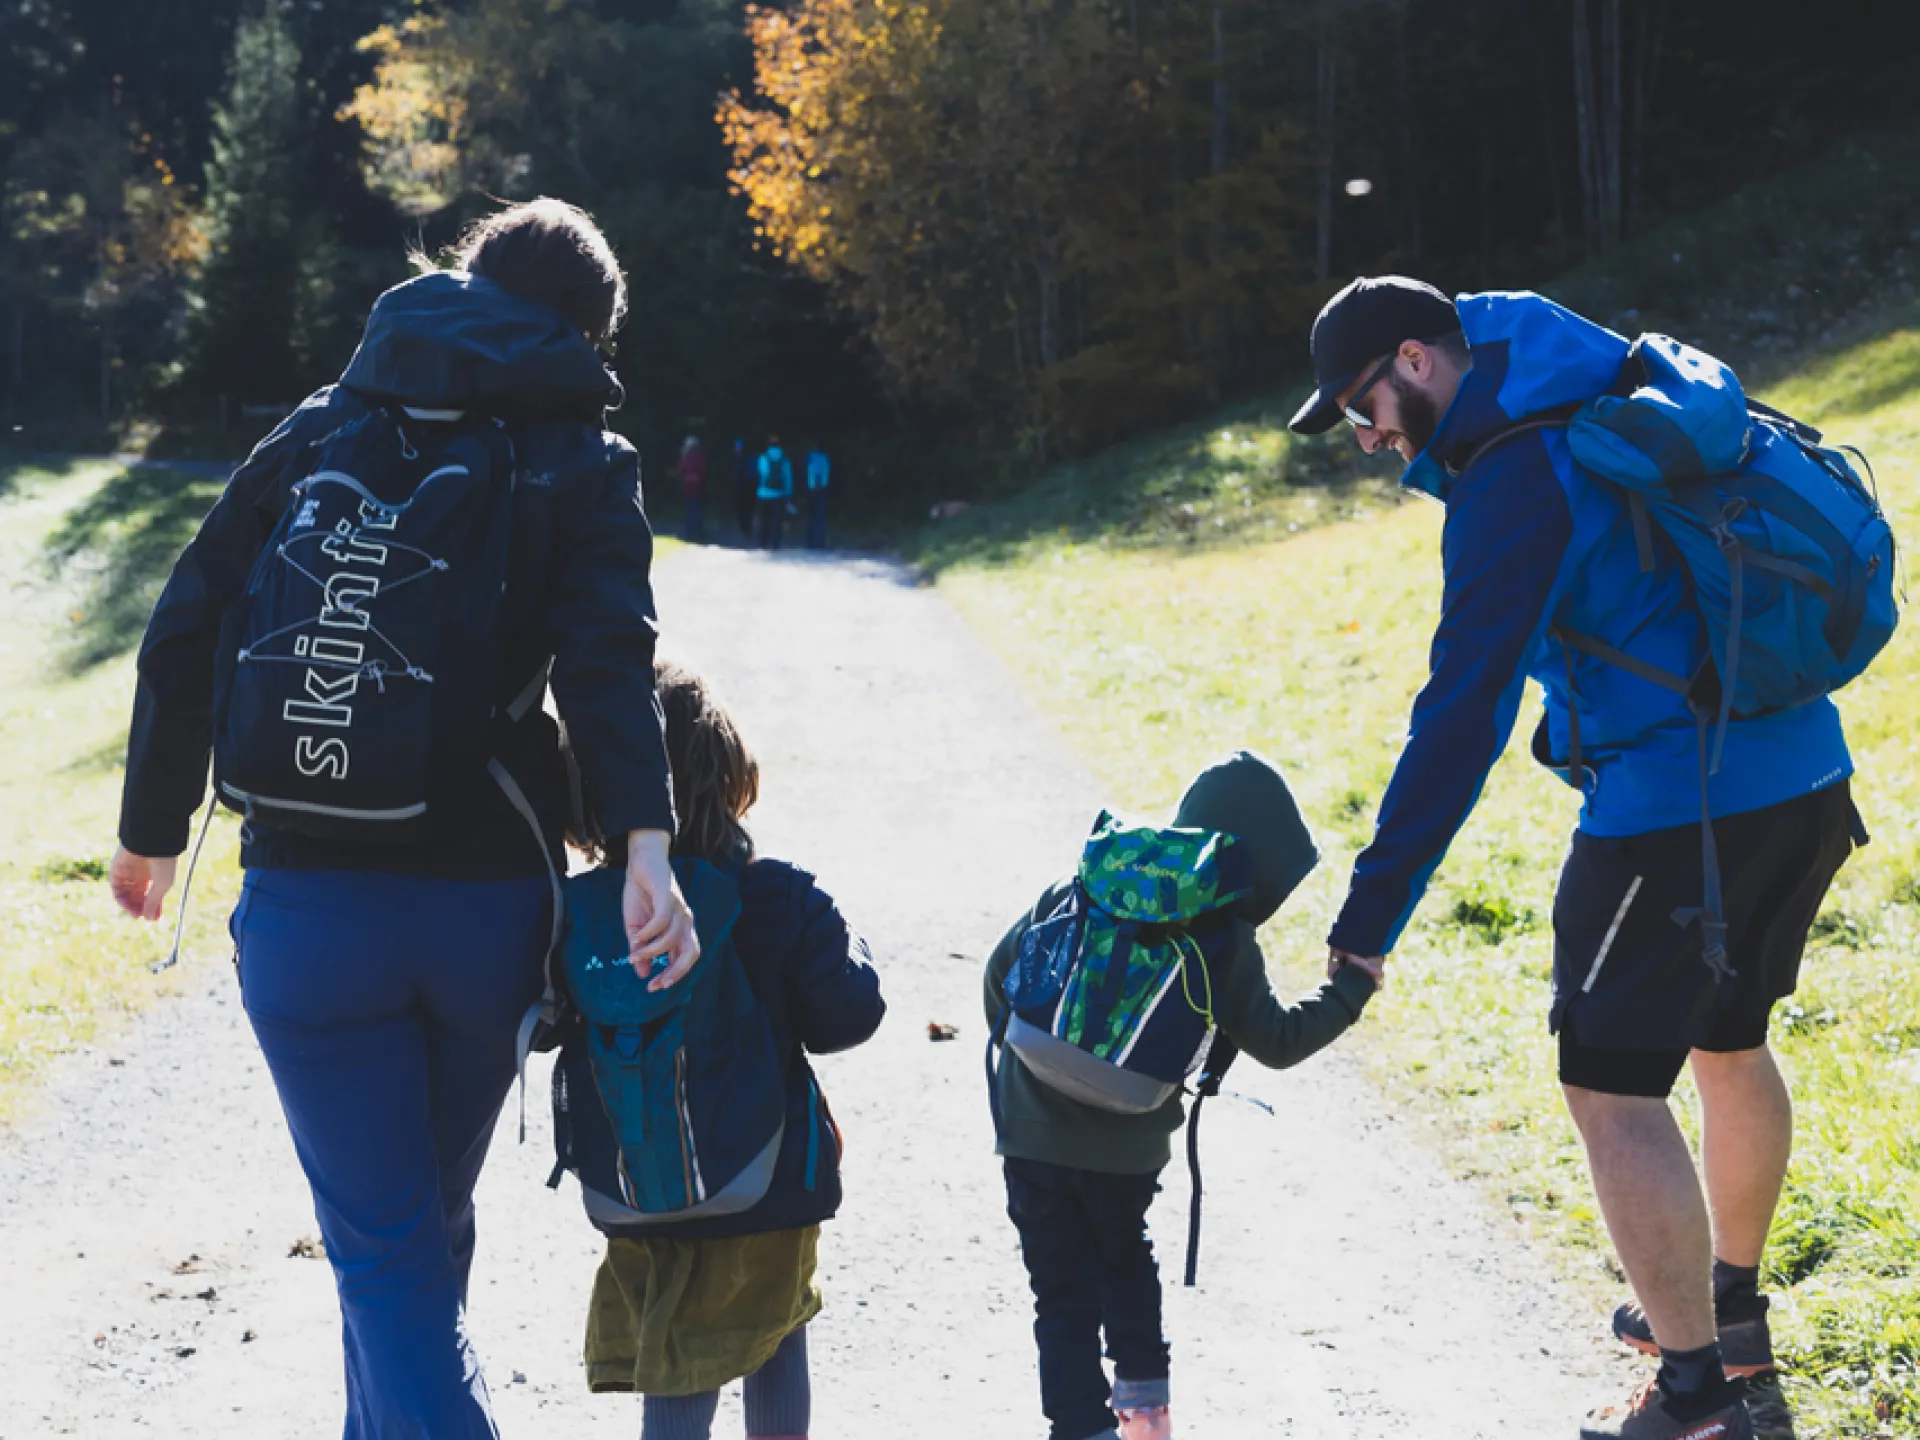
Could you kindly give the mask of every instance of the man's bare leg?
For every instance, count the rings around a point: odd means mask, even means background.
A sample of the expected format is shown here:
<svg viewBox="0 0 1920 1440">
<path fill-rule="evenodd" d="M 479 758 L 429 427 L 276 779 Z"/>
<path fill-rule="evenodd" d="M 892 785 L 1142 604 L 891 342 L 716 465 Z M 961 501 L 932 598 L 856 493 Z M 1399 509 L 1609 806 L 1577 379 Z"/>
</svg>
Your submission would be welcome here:
<svg viewBox="0 0 1920 1440">
<path fill-rule="evenodd" d="M 1769 1047 L 1739 1052 L 1693 1051 L 1691 1062 L 1703 1113 L 1701 1159 L 1711 1223 L 1713 1257 L 1732 1266 L 1758 1267 L 1782 1190 L 1792 1148 L 1793 1122 L 1790 1094 Z"/>
<path fill-rule="evenodd" d="M 1605 1093 L 1564 1085 L 1568 1107 L 1584 1141 L 1602 1213 L 1617 1252 L 1658 1343 L 1664 1350 L 1693 1351 L 1714 1344 L 1716 1337 L 1710 1283 L 1712 1248 L 1708 1211 L 1686 1142 L 1665 1100 Z"/>
</svg>

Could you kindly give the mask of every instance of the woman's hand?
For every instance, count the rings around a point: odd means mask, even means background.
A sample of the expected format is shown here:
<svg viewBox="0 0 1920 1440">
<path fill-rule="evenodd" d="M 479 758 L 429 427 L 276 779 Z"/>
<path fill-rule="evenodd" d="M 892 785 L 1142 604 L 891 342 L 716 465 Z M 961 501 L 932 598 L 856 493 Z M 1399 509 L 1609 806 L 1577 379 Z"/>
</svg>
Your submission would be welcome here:
<svg viewBox="0 0 1920 1440">
<path fill-rule="evenodd" d="M 134 918 L 152 922 L 160 918 L 164 898 L 175 880 L 177 857 L 145 857 L 134 854 L 122 846 L 117 846 L 109 865 L 108 882 L 112 896 L 121 909 Z"/>
<path fill-rule="evenodd" d="M 681 980 L 697 961 L 701 953 L 692 915 L 681 893 L 669 863 L 670 835 L 663 830 L 642 830 L 629 833 L 626 879 L 623 891 L 623 916 L 630 945 L 630 961 L 651 992 L 663 989 Z M 668 963 L 664 969 L 655 971 L 655 962 L 663 957 Z"/>
</svg>

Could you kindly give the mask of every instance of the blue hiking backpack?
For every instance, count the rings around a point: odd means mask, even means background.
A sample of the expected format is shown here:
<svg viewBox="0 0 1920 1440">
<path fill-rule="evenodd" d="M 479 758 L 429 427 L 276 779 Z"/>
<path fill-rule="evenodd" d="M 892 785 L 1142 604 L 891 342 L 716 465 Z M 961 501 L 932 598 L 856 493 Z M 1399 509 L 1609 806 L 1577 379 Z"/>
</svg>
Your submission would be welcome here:
<svg viewBox="0 0 1920 1440">
<path fill-rule="evenodd" d="M 1790 708 L 1835 692 L 1862 673 L 1891 639 L 1897 624 L 1894 538 L 1870 482 L 1813 427 L 1746 397 L 1737 377 L 1722 361 L 1670 338 L 1649 333 L 1634 342 L 1615 393 L 1519 423 L 1485 441 L 1459 471 L 1497 444 L 1532 429 L 1564 426 L 1575 463 L 1623 492 L 1632 519 L 1642 572 L 1656 568 L 1655 529 L 1677 552 L 1706 631 L 1710 658 L 1697 674 L 1684 676 L 1660 669 L 1591 636 L 1558 625 L 1550 632 L 1568 653 L 1570 773 L 1579 778 L 1583 764 L 1571 650 L 1582 651 L 1685 698 L 1698 723 L 1705 887 L 1703 906 L 1675 918 L 1702 922 L 1704 959 L 1717 975 L 1727 973 L 1719 871 L 1706 799 L 1707 777 L 1718 771 L 1728 722 Z"/>
<path fill-rule="evenodd" d="M 683 980 L 654 993 L 632 967 L 620 903 L 624 876 L 618 868 L 595 869 L 565 881 L 570 928 L 562 949 L 563 978 L 577 1019 L 556 1060 L 553 1093 L 557 1162 L 551 1185 L 568 1169 L 578 1174 L 588 1217 L 602 1227 L 662 1225 L 741 1213 L 765 1197 L 774 1176 L 785 1133 L 786 1091 L 769 1015 L 755 995 L 731 937 L 741 909 L 737 883 L 722 871 L 700 860 L 678 860 L 673 868 L 694 915 L 703 956 Z"/>
<path fill-rule="evenodd" d="M 516 467 L 513 447 L 502 422 L 485 417 L 419 424 L 377 407 L 318 442 L 239 599 L 224 618 L 215 687 L 215 792 L 224 804 L 272 827 L 355 844 L 404 845 L 423 839 L 436 775 L 479 776 L 488 768 L 498 684 L 496 630 L 508 559 Z M 544 693 L 544 672 L 505 713 L 517 720 Z"/>
<path fill-rule="evenodd" d="M 1236 837 L 1211 831 L 1157 828 L 1102 812 L 1084 847 L 1074 883 L 1050 915 L 1027 930 L 1003 984 L 1003 1006 L 987 1047 L 987 1082 L 999 1131 L 995 1053 L 1004 1044 L 1039 1081 L 1090 1107 L 1122 1114 L 1145 1114 L 1161 1107 L 1198 1074 L 1188 1133 L 1188 1160 L 1192 1181 L 1186 1285 L 1196 1281 L 1202 1188 L 1198 1154 L 1199 1111 L 1203 1098 L 1215 1094 L 1238 1049 L 1215 1028 L 1212 969 L 1233 937 L 1233 908 L 1253 890 L 1250 862 Z"/>
</svg>

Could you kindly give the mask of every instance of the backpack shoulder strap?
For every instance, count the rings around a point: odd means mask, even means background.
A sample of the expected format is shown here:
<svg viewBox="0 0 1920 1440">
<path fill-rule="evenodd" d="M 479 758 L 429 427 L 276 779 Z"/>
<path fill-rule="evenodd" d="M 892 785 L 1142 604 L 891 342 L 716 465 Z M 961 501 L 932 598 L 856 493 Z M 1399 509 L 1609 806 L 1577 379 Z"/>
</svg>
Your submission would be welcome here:
<svg viewBox="0 0 1920 1440">
<path fill-rule="evenodd" d="M 1448 461 L 1444 467 L 1451 478 L 1458 479 L 1493 450 L 1522 435 L 1540 430 L 1566 427 L 1584 406 L 1585 402 L 1574 402 L 1525 417 L 1483 439 L 1468 455 L 1464 461 Z"/>
</svg>

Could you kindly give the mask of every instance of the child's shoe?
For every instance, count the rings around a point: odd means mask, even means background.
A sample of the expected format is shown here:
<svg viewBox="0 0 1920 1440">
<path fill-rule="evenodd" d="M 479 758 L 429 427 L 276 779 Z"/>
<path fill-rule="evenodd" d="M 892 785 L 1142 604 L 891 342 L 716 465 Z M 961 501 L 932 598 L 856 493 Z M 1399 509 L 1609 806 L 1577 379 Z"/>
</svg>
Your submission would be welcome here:
<svg viewBox="0 0 1920 1440">
<path fill-rule="evenodd" d="M 1116 1410 L 1121 1440 L 1170 1440 L 1173 1434 L 1169 1406 L 1163 1406 Z"/>
</svg>

